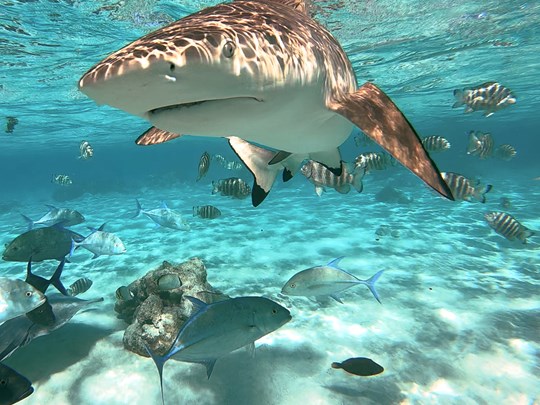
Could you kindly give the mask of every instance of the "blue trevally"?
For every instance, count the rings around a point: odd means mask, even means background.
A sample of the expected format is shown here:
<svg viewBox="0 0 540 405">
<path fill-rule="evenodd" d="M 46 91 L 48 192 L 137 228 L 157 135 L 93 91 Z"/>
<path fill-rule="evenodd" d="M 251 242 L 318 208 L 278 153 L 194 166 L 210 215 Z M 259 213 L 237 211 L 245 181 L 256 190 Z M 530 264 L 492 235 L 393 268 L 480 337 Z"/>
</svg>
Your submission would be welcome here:
<svg viewBox="0 0 540 405">
<path fill-rule="evenodd" d="M 35 221 L 28 217 L 22 214 L 21 215 L 28 224 L 28 229 L 31 230 L 35 226 L 52 226 L 60 223 L 63 227 L 67 227 L 79 224 L 85 221 L 84 216 L 78 211 L 66 208 L 58 208 L 54 206 L 50 205 L 45 205 L 50 209 L 47 213 L 37 220 Z"/>
<path fill-rule="evenodd" d="M 250 349 L 254 349 L 254 341 L 276 330 L 291 320 L 290 312 L 279 304 L 269 299 L 262 297 L 239 297 L 213 303 L 207 304 L 193 297 L 186 296 L 194 306 L 195 311 L 181 327 L 176 338 L 168 352 L 163 356 L 157 356 L 147 346 L 146 349 L 156 364 L 159 373 L 162 397 L 163 402 L 163 386 L 162 381 L 163 367 L 166 361 L 172 357 L 180 361 L 205 364 L 209 379 L 216 361 L 216 360 L 241 347 L 250 346 Z"/>
<path fill-rule="evenodd" d="M 146 215 L 149 218 L 155 223 L 160 226 L 173 229 L 180 230 L 189 230 L 189 225 L 182 215 L 176 211 L 172 209 L 168 208 L 165 202 L 162 203 L 162 207 L 146 211 L 142 207 L 138 199 L 136 199 L 137 207 L 137 214 L 132 218 L 135 218 L 142 214 Z"/>
<path fill-rule="evenodd" d="M 26 313 L 38 307 L 44 303 L 46 299 L 44 295 L 33 286 L 22 280 L 16 279 L 11 279 L 2 277 L 0 280 L 0 323 Z"/>
<path fill-rule="evenodd" d="M 292 276 L 284 285 L 281 292 L 286 295 L 295 296 L 329 296 L 341 303 L 343 303 L 337 294 L 344 290 L 356 285 L 361 284 L 366 285 L 370 290 L 379 303 L 381 303 L 378 293 L 375 288 L 375 283 L 385 270 L 379 271 L 367 280 L 362 280 L 338 267 L 339 263 L 343 258 L 343 256 L 333 260 L 324 266 L 316 266 L 301 271 Z"/>
<path fill-rule="evenodd" d="M 80 246 L 94 253 L 93 260 L 101 255 L 116 255 L 125 253 L 126 251 L 125 245 L 119 237 L 113 233 L 103 231 L 105 224 L 104 224 L 98 229 L 91 229 L 92 233 L 79 242 L 72 239 L 70 254 L 71 257 L 76 247 Z"/>
</svg>

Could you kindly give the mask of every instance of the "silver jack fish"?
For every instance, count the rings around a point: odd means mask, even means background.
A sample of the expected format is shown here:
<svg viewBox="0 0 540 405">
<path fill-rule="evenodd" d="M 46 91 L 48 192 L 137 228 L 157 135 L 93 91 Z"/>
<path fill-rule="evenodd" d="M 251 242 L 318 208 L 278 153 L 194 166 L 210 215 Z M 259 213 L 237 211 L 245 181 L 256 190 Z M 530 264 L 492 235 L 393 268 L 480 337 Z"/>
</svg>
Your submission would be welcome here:
<svg viewBox="0 0 540 405">
<path fill-rule="evenodd" d="M 481 159 L 485 159 L 490 157 L 493 155 L 494 141 L 492 135 L 489 133 L 483 133 L 479 131 L 470 131 L 469 136 L 469 141 L 467 149 L 467 154 L 477 156 Z"/>
<path fill-rule="evenodd" d="M 75 210 L 64 208 L 57 208 L 51 205 L 45 205 L 50 209 L 47 213 L 37 220 L 33 220 L 26 216 L 21 214 L 24 219 L 28 224 L 28 228 L 29 230 L 36 226 L 52 226 L 58 224 L 64 227 L 67 227 L 79 224 L 86 220 L 82 214 Z"/>
<path fill-rule="evenodd" d="M 517 99 L 510 89 L 496 82 L 487 82 L 478 86 L 470 88 L 466 88 L 461 90 L 454 90 L 454 94 L 456 101 L 451 108 L 456 108 L 465 105 L 465 113 L 469 113 L 474 111 L 485 110 L 484 114 L 487 118 L 497 111 L 516 103 Z"/>
<path fill-rule="evenodd" d="M 230 178 L 222 179 L 216 182 L 214 180 L 212 183 L 213 191 L 212 189 L 212 194 L 220 193 L 223 196 L 230 196 L 236 198 L 241 199 L 245 198 L 250 195 L 251 189 L 249 185 L 243 180 L 240 178 L 232 177 Z"/>
<path fill-rule="evenodd" d="M 378 293 L 375 288 L 375 283 L 382 274 L 384 270 L 378 272 L 367 280 L 362 280 L 338 267 L 339 262 L 344 258 L 340 257 L 330 262 L 325 266 L 317 266 L 298 272 L 287 281 L 283 287 L 281 292 L 286 295 L 295 296 L 329 296 L 340 303 L 342 302 L 338 295 L 342 291 L 356 285 L 362 284 L 367 286 L 377 301 L 381 303 Z"/>
<path fill-rule="evenodd" d="M 163 356 L 157 356 L 145 345 L 147 351 L 154 361 L 159 373 L 162 398 L 164 404 L 162 377 L 164 363 L 172 357 L 180 361 L 205 364 L 207 370 L 207 375 L 210 379 L 216 360 L 241 347 L 250 346 L 251 352 L 255 350 L 254 342 L 260 338 L 278 329 L 291 320 L 290 311 L 273 301 L 263 297 L 244 297 L 234 298 L 207 304 L 193 297 L 185 296 L 194 305 L 194 312 L 181 327 L 176 338 L 168 352 Z"/>
<path fill-rule="evenodd" d="M 73 184 L 73 182 L 69 176 L 67 175 L 58 174 L 54 174 L 53 173 L 51 182 L 62 186 L 68 186 Z"/>
<path fill-rule="evenodd" d="M 492 185 L 483 185 L 478 181 L 473 185 L 472 181 L 462 175 L 451 172 L 442 172 L 441 174 L 451 190 L 455 200 L 464 200 L 470 202 L 475 199 L 485 204 L 486 199 L 485 194 L 489 192 L 492 188 Z"/>
<path fill-rule="evenodd" d="M 351 185 L 360 193 L 363 189 L 363 185 L 362 180 L 365 173 L 365 167 L 355 167 L 352 172 L 345 163 L 341 175 L 337 176 L 325 166 L 317 162 L 310 160 L 303 165 L 300 172 L 315 186 L 315 190 L 318 196 L 321 196 L 325 189 L 325 187 L 331 187 L 340 193 L 345 194 L 350 191 Z"/>
<path fill-rule="evenodd" d="M 422 143 L 425 149 L 429 152 L 441 152 L 450 149 L 451 145 L 449 141 L 445 138 L 441 136 L 434 135 L 428 136 L 422 139 Z"/>
<path fill-rule="evenodd" d="M 364 167 L 367 174 L 368 173 L 374 170 L 384 170 L 391 166 L 395 166 L 395 160 L 390 155 L 386 153 L 376 152 L 369 152 L 358 155 L 355 159 L 354 166 L 357 167 Z"/>
<path fill-rule="evenodd" d="M 68 256 L 72 256 L 76 247 L 80 246 L 94 253 L 93 260 L 101 255 L 117 255 L 125 253 L 126 249 L 123 243 L 119 237 L 112 233 L 102 231 L 106 225 L 104 224 L 98 229 L 92 229 L 92 233 L 79 242 L 72 239 L 71 248 Z"/>
<path fill-rule="evenodd" d="M 209 169 L 211 158 L 210 160 L 210 155 L 205 151 L 201 156 L 199 161 L 198 168 L 198 175 L 196 181 L 198 181 L 206 175 Z"/>
<path fill-rule="evenodd" d="M 489 212 L 484 215 L 485 220 L 486 220 L 491 228 L 497 233 L 503 236 L 507 239 L 511 241 L 518 239 L 524 244 L 527 242 L 527 238 L 535 235 L 535 232 L 527 228 L 512 216 L 504 212 Z"/>
<path fill-rule="evenodd" d="M 80 154 L 78 158 L 80 159 L 87 160 L 93 157 L 94 156 L 94 152 L 93 148 L 88 141 L 81 141 L 79 148 L 80 150 Z"/>
<path fill-rule="evenodd" d="M 5 278 L 1 277 L 0 280 L 0 324 L 8 320 L 31 311 L 36 308 L 45 303 L 46 299 L 44 295 L 33 286 L 22 280 Z"/>
<path fill-rule="evenodd" d="M 166 203 L 164 201 L 161 208 L 153 209 L 148 211 L 144 211 L 138 199 L 136 199 L 137 207 L 137 212 L 133 218 L 135 218 L 142 214 L 146 215 L 149 218 L 153 221 L 156 225 L 172 229 L 181 230 L 188 230 L 190 229 L 189 225 L 180 213 L 167 207 Z"/>
<path fill-rule="evenodd" d="M 211 205 L 205 205 L 203 206 L 194 206 L 193 209 L 193 216 L 199 216 L 200 218 L 209 219 L 213 219 L 217 218 L 221 216 L 221 212 L 218 208 Z"/>
<path fill-rule="evenodd" d="M 504 144 L 497 147 L 494 154 L 495 157 L 502 160 L 508 161 L 512 159 L 516 156 L 517 153 L 515 148 L 511 145 L 507 144 Z"/>
<path fill-rule="evenodd" d="M 241 0 L 209 7 L 146 35 L 108 56 L 82 76 L 78 84 L 80 91 L 100 104 L 106 104 L 143 118 L 155 126 L 138 138 L 137 144 L 149 145 L 177 138 L 183 134 L 228 138 L 231 147 L 254 176 L 252 203 L 257 207 L 267 196 L 279 172 L 284 168 L 288 173 L 287 178 L 296 173 L 304 159 L 314 160 L 327 166 L 337 175 L 341 174 L 341 158 L 338 147 L 345 142 L 356 125 L 404 165 L 445 197 L 452 198 L 436 167 L 424 149 L 417 134 L 399 109 L 381 89 L 368 81 L 359 88 L 353 68 L 340 44 L 326 29 L 310 17 L 309 4 L 302 0 Z M 252 143 L 266 146 L 275 150 L 258 147 Z"/>
</svg>

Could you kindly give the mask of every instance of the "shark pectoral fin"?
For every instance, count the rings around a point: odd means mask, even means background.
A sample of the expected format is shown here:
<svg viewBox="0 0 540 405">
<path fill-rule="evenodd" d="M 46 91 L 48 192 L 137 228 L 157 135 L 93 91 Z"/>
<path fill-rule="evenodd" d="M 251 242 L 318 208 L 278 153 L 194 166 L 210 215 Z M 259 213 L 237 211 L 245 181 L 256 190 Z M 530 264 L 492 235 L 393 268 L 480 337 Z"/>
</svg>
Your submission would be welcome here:
<svg viewBox="0 0 540 405">
<path fill-rule="evenodd" d="M 182 136 L 182 135 L 162 130 L 155 127 L 152 127 L 138 137 L 135 142 L 138 145 L 147 146 L 166 142 L 171 140 Z"/>
<path fill-rule="evenodd" d="M 309 156 L 310 159 L 322 164 L 331 171 L 334 175 L 339 176 L 342 174 L 342 164 L 340 152 L 338 148 L 329 151 L 310 153 Z"/>
<path fill-rule="evenodd" d="M 451 200 L 455 200 L 448 186 L 441 176 L 438 169 L 425 150 L 419 137 L 404 115 L 386 94 L 373 84 L 368 82 L 363 85 L 354 93 L 349 95 L 341 102 L 332 103 L 329 108 L 348 119 L 386 150 L 402 164 L 414 173 L 435 190 L 443 196 Z"/>
<path fill-rule="evenodd" d="M 275 156 L 275 152 L 259 147 L 237 137 L 228 137 L 229 143 L 231 147 L 237 155 L 254 176 L 254 183 L 252 189 L 252 203 L 254 207 L 258 206 L 266 197 L 270 191 L 274 182 L 278 172 L 282 167 L 282 165 L 269 165 L 269 163 Z"/>
</svg>

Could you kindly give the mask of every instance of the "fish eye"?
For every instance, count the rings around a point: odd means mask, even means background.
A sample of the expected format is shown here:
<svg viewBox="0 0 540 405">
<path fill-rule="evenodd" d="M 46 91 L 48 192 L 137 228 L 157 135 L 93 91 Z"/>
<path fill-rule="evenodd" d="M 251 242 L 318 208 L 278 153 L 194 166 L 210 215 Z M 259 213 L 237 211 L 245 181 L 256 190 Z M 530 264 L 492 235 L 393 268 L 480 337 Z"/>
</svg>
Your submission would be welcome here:
<svg viewBox="0 0 540 405">
<path fill-rule="evenodd" d="M 276 308 L 273 308 L 272 311 L 273 314 L 277 314 L 277 312 L 278 312 Z"/>
<path fill-rule="evenodd" d="M 30 291 L 28 291 L 25 293 L 26 297 L 30 297 L 34 294 Z"/>
<path fill-rule="evenodd" d="M 295 283 L 291 283 L 290 286 L 291 288 L 295 288 L 296 286 L 296 284 Z"/>
<path fill-rule="evenodd" d="M 234 54 L 236 46 L 234 42 L 229 40 L 224 45 L 222 51 L 223 56 L 227 58 L 231 58 Z"/>
<path fill-rule="evenodd" d="M 5 379 L 1 379 L 0 382 L 0 386 L 4 386 L 7 385 L 7 380 Z"/>
</svg>

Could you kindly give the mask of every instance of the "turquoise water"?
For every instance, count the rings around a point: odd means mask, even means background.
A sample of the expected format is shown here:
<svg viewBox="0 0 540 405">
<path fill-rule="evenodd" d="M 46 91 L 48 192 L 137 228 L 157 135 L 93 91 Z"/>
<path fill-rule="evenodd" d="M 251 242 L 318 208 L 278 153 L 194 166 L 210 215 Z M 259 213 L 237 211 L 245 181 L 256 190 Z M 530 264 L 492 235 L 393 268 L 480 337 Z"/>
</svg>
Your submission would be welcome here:
<svg viewBox="0 0 540 405">
<path fill-rule="evenodd" d="M 529 228 L 540 231 L 539 131 L 540 6 L 537 2 L 441 1 L 316 2 L 315 17 L 329 28 L 347 51 L 360 83 L 371 79 L 392 97 L 421 135 L 442 135 L 452 143 L 451 150 L 432 156 L 441 170 L 458 172 L 493 185 L 485 204 L 443 201 L 400 165 L 365 176 L 363 193 L 339 194 L 330 189 L 320 199 L 301 174 L 286 184 L 278 182 L 262 205 L 254 209 L 249 201 L 211 195 L 211 181 L 237 174 L 252 184 L 248 171 L 231 172 L 213 165 L 205 178 L 196 183 L 198 158 L 205 151 L 235 159 L 224 140 L 186 138 L 153 147 L 137 147 L 133 142 L 149 124 L 110 107 L 99 107 L 76 90 L 79 77 L 106 55 L 155 28 L 216 2 L 127 1 L 121 3 L 96 1 L 30 1 L 0 0 L 0 190 L 0 242 L 6 243 L 26 230 L 20 212 L 35 219 L 46 213 L 44 203 L 76 209 L 84 214 L 87 222 L 72 228 L 83 234 L 105 222 L 108 229 L 122 238 L 128 250 L 124 255 L 92 259 L 89 252 L 78 253 L 66 267 L 63 278 L 66 285 L 85 275 L 95 283 L 82 298 L 104 297 L 105 301 L 75 318 L 63 328 L 18 350 L 5 362 L 33 381 L 36 390 L 23 404 L 160 404 L 158 377 L 153 362 L 123 349 L 122 338 L 126 324 L 114 315 L 115 290 L 160 265 L 163 260 L 181 262 L 199 256 L 207 267 L 209 283 L 231 296 L 265 295 L 290 309 L 294 319 L 279 330 L 258 341 L 255 359 L 241 350 L 219 360 L 209 381 L 203 366 L 169 361 L 165 370 L 166 403 L 237 404 L 400 404 L 528 404 L 540 402 L 538 353 L 540 349 L 539 256 L 539 236 L 533 236 L 526 245 L 506 240 L 492 231 L 482 217 L 485 212 L 501 210 L 500 197 L 509 197 L 513 206 L 507 210 Z M 281 287 L 295 272 L 342 257 L 341 267 L 363 279 L 384 268 L 378 287 L 383 305 L 378 304 L 364 286 L 352 288 L 342 295 L 343 304 L 280 296 Z M 453 90 L 486 82 L 497 80 L 514 91 L 519 102 L 486 118 L 480 113 L 464 114 L 462 109 L 452 109 Z M 497 144 L 510 143 L 518 150 L 514 160 L 481 159 L 465 154 L 469 130 L 491 132 Z M 144 217 L 133 219 L 136 197 L 148 208 L 157 208 L 162 200 L 186 216 L 191 228 L 188 232 L 157 228 Z M 383 374 L 368 378 L 353 376 L 329 366 L 350 357 L 370 357 L 386 368 Z M 413 201 L 408 205 L 378 201 L 375 195 L 387 185 L 398 189 Z M 211 222 L 191 217 L 192 205 L 215 204 L 224 215 Z M 340 148 L 345 161 L 376 147 L 354 145 L 353 136 Z M 23 278 L 26 264 L 1 261 L 1 275 Z M 96 152 L 92 160 L 78 159 L 80 140 L 89 140 Z M 68 174 L 73 180 L 71 191 L 51 182 L 51 174 Z M 399 237 L 375 235 L 381 224 L 399 230 Z M 36 272 L 49 275 L 56 266 L 54 261 L 36 265 Z M 12 133 L 4 132 L 5 116 L 19 119 Z"/>
</svg>

